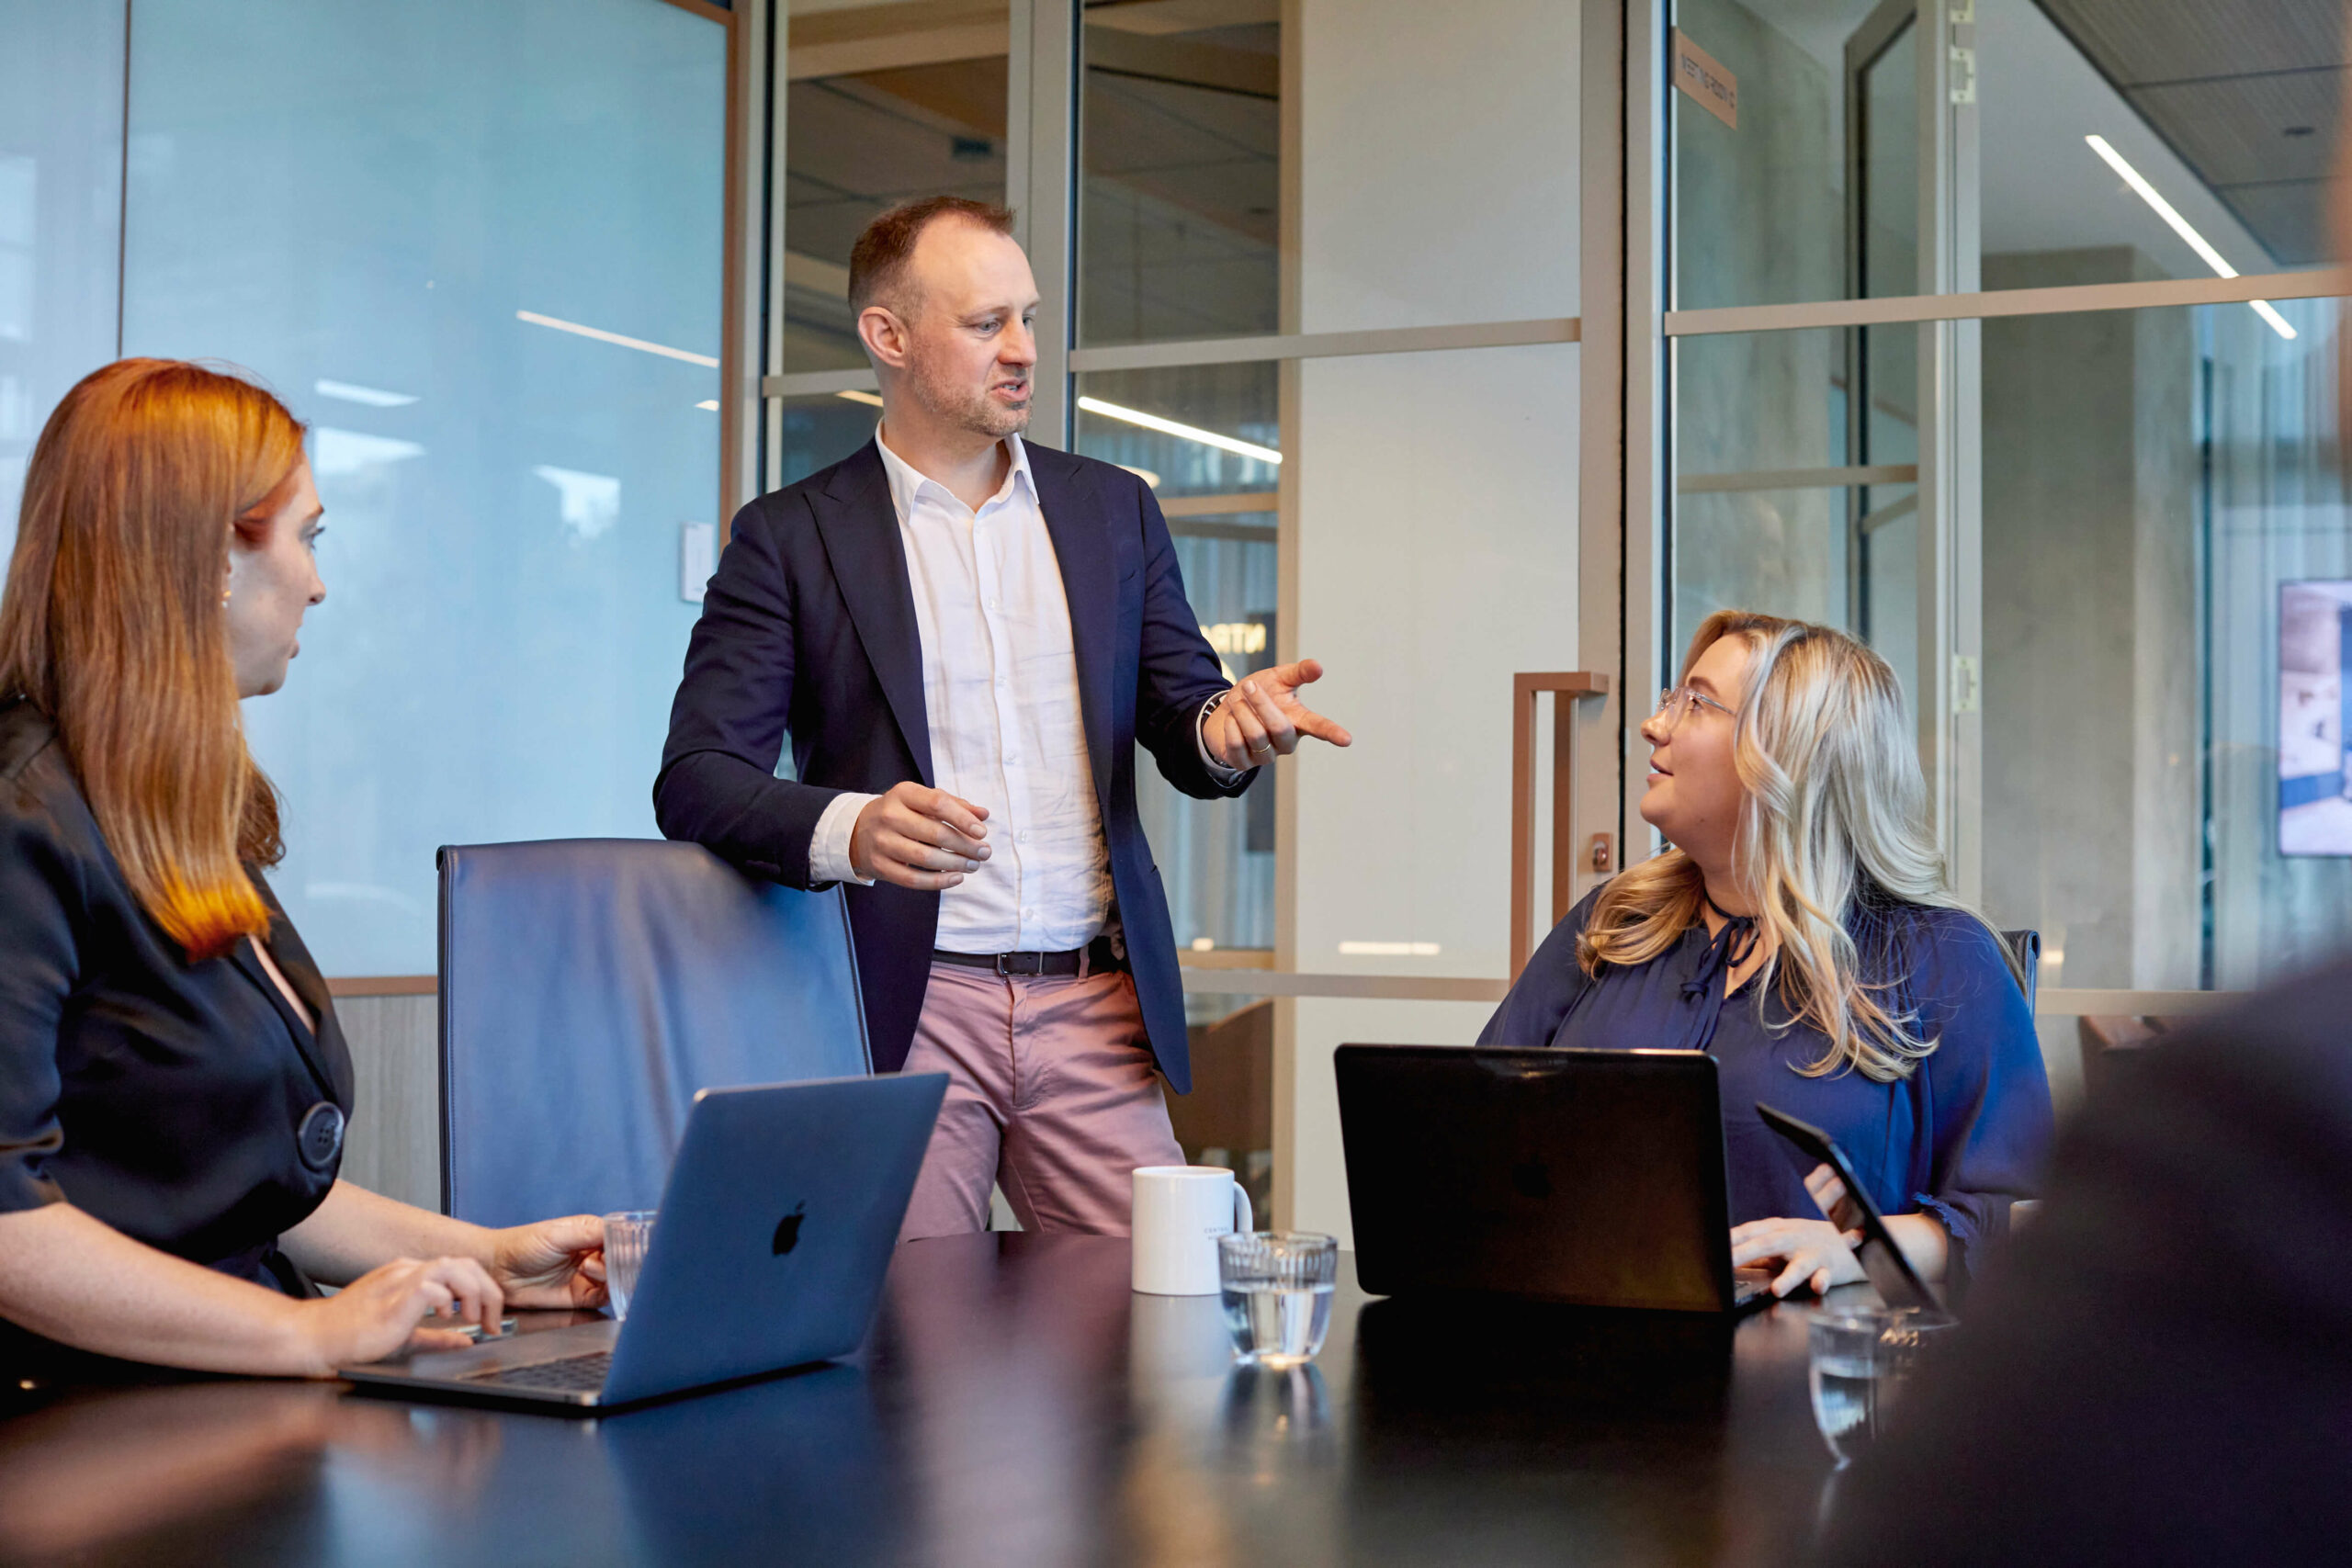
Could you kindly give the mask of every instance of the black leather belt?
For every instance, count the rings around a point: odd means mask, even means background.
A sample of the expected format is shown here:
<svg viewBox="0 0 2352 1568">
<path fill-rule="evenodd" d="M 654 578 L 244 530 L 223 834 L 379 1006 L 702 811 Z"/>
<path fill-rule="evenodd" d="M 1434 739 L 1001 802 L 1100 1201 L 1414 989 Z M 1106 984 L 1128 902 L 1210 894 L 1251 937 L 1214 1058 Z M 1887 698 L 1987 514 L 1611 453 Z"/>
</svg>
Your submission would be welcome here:
<svg viewBox="0 0 2352 1568">
<path fill-rule="evenodd" d="M 1068 976 L 1113 971 L 1123 968 L 1108 935 L 1097 937 L 1084 948 L 1059 952 L 1017 952 L 991 954 L 967 953 L 934 949 L 933 955 L 933 962 L 988 970 L 1001 976 Z"/>
</svg>

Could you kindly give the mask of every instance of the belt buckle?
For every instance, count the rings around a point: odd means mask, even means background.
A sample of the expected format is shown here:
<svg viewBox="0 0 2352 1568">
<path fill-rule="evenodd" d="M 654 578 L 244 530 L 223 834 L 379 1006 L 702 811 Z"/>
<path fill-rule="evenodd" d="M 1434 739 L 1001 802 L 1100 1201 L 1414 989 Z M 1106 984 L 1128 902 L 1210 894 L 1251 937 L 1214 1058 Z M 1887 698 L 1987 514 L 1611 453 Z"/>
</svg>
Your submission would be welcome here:
<svg viewBox="0 0 2352 1568">
<path fill-rule="evenodd" d="M 996 954 L 994 967 L 999 977 L 1005 978 L 1019 976 L 1035 977 L 1043 975 L 1043 955 L 1017 953 Z M 1013 961 L 1023 958 L 1028 960 L 1027 967 L 1016 966 Z"/>
</svg>

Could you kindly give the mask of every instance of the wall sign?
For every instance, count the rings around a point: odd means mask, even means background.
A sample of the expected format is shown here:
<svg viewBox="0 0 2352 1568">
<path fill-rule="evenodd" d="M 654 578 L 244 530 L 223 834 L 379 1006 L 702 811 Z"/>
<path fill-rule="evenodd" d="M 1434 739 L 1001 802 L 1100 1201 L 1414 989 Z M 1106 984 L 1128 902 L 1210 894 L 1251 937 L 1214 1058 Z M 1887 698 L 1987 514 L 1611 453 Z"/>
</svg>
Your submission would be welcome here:
<svg viewBox="0 0 2352 1568">
<path fill-rule="evenodd" d="M 1736 76 L 1677 28 L 1673 34 L 1671 65 L 1675 86 L 1735 130 L 1737 125 L 1737 92 Z"/>
</svg>

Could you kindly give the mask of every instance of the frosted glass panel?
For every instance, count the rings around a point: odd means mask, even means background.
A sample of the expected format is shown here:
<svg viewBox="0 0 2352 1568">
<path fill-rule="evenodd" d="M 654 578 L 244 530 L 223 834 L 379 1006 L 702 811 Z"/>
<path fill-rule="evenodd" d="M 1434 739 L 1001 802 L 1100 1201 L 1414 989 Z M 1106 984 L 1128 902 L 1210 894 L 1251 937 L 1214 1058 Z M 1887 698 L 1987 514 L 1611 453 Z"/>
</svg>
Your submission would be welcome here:
<svg viewBox="0 0 2352 1568">
<path fill-rule="evenodd" d="M 59 4 L 57 0 L 0 0 L 0 551 L 13 542 L 24 469 L 39 431 L 61 396 L 81 377 L 116 355 L 123 28 L 121 5 Z"/>
<path fill-rule="evenodd" d="M 1305 972 L 1489 977 L 1509 972 L 1513 673 L 1577 668 L 1577 485 L 1579 351 L 1572 344 L 1310 360 L 1298 367 L 1295 650 L 1326 665 L 1313 705 L 1353 729 L 1352 748 L 1305 747 L 1277 770 L 1296 801 L 1284 827 L 1295 832 L 1295 967 Z M 1350 1224 L 1330 1053 L 1342 1041 L 1469 1043 L 1491 1007 L 1459 1003 L 1372 1003 L 1301 999 L 1295 1011 L 1291 1223 L 1347 1236 Z"/>
<path fill-rule="evenodd" d="M 133 28 L 125 337 L 128 352 L 228 358 L 261 373 L 314 426 L 313 460 L 329 522 L 320 558 L 330 597 L 311 615 L 287 690 L 247 705 L 256 752 L 287 795 L 289 856 L 276 884 L 328 974 L 422 973 L 435 968 L 436 845 L 589 835 L 654 836 L 650 791 L 695 604 L 681 598 L 682 527 L 718 521 L 726 33 L 722 26 L 657 0 L 410 0 L 401 6 L 141 0 Z"/>
<path fill-rule="evenodd" d="M 1570 316 L 1578 313 L 1580 5 L 1556 0 L 1301 0 L 1298 14 L 1300 332 L 1341 332 Z"/>
</svg>

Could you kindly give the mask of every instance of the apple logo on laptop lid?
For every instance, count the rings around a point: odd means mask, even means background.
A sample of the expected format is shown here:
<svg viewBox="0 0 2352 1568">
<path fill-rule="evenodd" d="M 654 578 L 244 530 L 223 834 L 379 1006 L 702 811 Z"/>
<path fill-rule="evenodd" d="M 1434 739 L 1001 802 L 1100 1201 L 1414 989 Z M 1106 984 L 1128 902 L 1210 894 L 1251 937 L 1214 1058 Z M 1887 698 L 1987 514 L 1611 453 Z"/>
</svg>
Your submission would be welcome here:
<svg viewBox="0 0 2352 1568">
<path fill-rule="evenodd" d="M 792 1212 L 782 1218 L 775 1228 L 772 1241 L 772 1254 L 778 1257 L 790 1253 L 797 1247 L 806 1207 L 805 1199 Z"/>
</svg>

